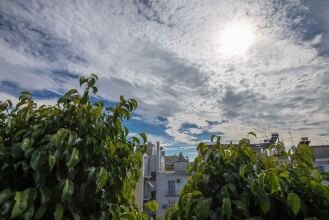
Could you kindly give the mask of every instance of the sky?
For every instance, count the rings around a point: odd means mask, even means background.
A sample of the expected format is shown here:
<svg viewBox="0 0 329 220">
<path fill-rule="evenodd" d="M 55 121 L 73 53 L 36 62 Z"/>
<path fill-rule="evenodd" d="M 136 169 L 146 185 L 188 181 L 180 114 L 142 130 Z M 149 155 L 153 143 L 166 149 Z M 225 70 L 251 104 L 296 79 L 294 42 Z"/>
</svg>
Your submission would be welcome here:
<svg viewBox="0 0 329 220">
<path fill-rule="evenodd" d="M 120 95 L 137 99 L 139 106 L 132 119 L 125 123 L 133 133 L 145 132 L 151 142 L 159 141 L 165 148 L 168 155 L 182 152 L 191 158 L 195 157 L 197 143 L 209 140 L 212 135 L 221 135 L 224 142 L 236 141 L 247 136 L 249 130 L 258 134 L 251 142 L 260 142 L 276 131 L 287 145 L 296 145 L 301 136 L 308 136 L 314 144 L 329 144 L 329 0 L 201 0 L 134 0 L 62 1 L 0 0 L 0 100 L 16 100 L 21 90 L 30 90 L 39 104 L 53 104 L 67 89 L 79 87 L 78 78 L 96 72 L 101 79 L 97 83 L 99 90 L 96 98 L 105 100 L 110 104 L 118 101 Z"/>
</svg>

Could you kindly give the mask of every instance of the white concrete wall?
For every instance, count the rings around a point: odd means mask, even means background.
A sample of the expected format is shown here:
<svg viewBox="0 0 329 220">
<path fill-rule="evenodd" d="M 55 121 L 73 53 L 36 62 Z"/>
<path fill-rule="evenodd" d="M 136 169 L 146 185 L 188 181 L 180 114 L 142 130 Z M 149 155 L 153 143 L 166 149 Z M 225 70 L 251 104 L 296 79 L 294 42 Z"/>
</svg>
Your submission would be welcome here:
<svg viewBox="0 0 329 220">
<path fill-rule="evenodd" d="M 325 171 L 329 170 L 329 158 L 322 158 L 320 159 L 316 159 L 314 163 L 315 168 L 316 167 L 320 167 L 320 166 L 324 168 Z"/>
<path fill-rule="evenodd" d="M 160 216 L 164 214 L 165 209 L 169 207 L 174 205 L 179 199 L 179 192 L 188 181 L 188 174 L 186 173 L 170 172 L 166 172 L 162 173 L 158 173 L 156 179 L 156 198 L 158 203 L 158 207 L 157 216 Z M 172 180 L 175 181 L 175 196 L 169 196 L 168 193 L 168 180 Z M 177 182 L 177 179 L 179 179 L 179 182 Z"/>
<path fill-rule="evenodd" d="M 187 172 L 187 167 L 189 163 L 184 161 L 176 161 L 178 162 L 174 162 L 174 171 L 177 172 Z"/>
</svg>

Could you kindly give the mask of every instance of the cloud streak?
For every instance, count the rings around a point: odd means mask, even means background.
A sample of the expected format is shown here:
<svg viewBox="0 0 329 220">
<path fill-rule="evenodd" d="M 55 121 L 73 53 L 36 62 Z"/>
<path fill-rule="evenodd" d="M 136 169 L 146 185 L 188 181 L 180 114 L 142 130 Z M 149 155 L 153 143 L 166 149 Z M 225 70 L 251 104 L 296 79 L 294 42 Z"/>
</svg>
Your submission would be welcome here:
<svg viewBox="0 0 329 220">
<path fill-rule="evenodd" d="M 308 135 L 314 143 L 326 143 L 328 139 L 329 90 L 327 84 L 329 80 L 329 59 L 326 55 L 329 47 L 326 36 L 329 32 L 328 17 L 329 5 L 296 0 L 284 1 L 275 0 L 271 1 L 184 1 L 81 1 L 77 2 L 57 1 L 5 1 L 0 2 L 0 64 L 1 68 L 0 81 L 13 83 L 20 88 L 29 89 L 40 92 L 45 91 L 60 94 L 67 89 L 77 86 L 76 77 L 94 72 L 100 73 L 99 97 L 113 102 L 121 95 L 137 98 L 139 102 L 138 117 L 146 123 L 135 131 L 159 124 L 163 126 L 162 132 L 150 133 L 154 137 L 160 136 L 172 146 L 189 147 L 204 139 L 212 134 L 222 132 L 225 139 L 232 140 L 244 137 L 251 130 L 260 132 L 260 139 L 272 131 L 278 131 L 285 140 L 290 140 L 291 133 L 296 144 L 301 135 Z M 220 40 L 222 32 L 232 23 L 246 22 L 252 26 L 255 40 L 244 56 L 228 56 L 223 53 Z M 15 94 L 12 90 L 3 88 L 1 92 L 1 99 Z M 193 124 L 193 127 L 183 128 L 187 124 Z M 315 11 L 320 8 L 322 12 L 316 15 Z M 159 117 L 166 120 L 159 121 Z"/>
</svg>

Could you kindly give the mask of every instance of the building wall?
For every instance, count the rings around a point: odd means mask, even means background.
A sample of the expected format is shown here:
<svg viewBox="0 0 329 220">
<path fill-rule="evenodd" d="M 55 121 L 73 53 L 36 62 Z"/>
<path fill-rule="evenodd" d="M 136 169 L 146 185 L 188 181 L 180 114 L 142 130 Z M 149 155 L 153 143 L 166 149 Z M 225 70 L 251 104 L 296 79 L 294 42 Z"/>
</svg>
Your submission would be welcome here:
<svg viewBox="0 0 329 220">
<path fill-rule="evenodd" d="M 164 172 L 162 173 L 158 173 L 156 179 L 156 196 L 158 204 L 158 209 L 157 216 L 162 216 L 167 208 L 172 207 L 179 199 L 179 193 L 180 191 L 188 181 L 188 174 L 185 172 Z M 168 181 L 170 180 L 175 181 L 175 195 L 168 195 Z"/>
<path fill-rule="evenodd" d="M 328 158 L 324 158 L 318 159 L 315 160 L 314 165 L 319 171 L 325 171 L 329 170 L 329 156 Z"/>
<path fill-rule="evenodd" d="M 136 185 L 135 192 L 134 190 L 135 201 L 138 208 L 141 212 L 143 210 L 144 192 L 144 188 L 145 188 L 144 184 L 145 180 L 145 176 L 148 171 L 148 155 L 146 154 L 145 153 L 142 157 L 141 175 Z"/>
</svg>

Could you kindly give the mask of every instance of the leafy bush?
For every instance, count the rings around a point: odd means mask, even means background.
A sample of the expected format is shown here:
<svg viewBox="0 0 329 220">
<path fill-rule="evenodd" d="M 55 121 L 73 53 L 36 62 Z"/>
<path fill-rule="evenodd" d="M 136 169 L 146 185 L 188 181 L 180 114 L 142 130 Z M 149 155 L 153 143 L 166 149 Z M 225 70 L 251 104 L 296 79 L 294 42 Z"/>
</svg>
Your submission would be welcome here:
<svg viewBox="0 0 329 220">
<path fill-rule="evenodd" d="M 129 219 L 146 218 L 146 215 L 139 213 L 134 202 L 133 190 L 140 174 L 141 160 L 141 149 L 135 149 L 141 138 L 146 141 L 145 135 L 141 134 L 132 138 L 128 138 L 128 129 L 122 126 L 123 120 L 130 118 L 131 114 L 137 107 L 137 102 L 133 99 L 127 100 L 122 97 L 115 107 L 106 107 L 102 101 L 92 103 L 89 98 L 97 92 L 95 84 L 98 79 L 96 75 L 92 75 L 88 78 L 80 78 L 80 86 L 85 85 L 85 89 L 81 96 L 76 89 L 72 89 L 59 99 L 56 105 L 38 107 L 29 92 L 22 92 L 17 105 L 13 108 L 10 100 L 0 103 L 0 219 L 98 219 Z"/>
<path fill-rule="evenodd" d="M 182 189 L 179 201 L 174 208 L 170 209 L 166 214 L 165 219 L 305 219 L 311 217 L 315 219 L 329 219 L 329 187 L 323 184 L 323 180 L 329 180 L 328 175 L 322 175 L 313 167 L 314 157 L 312 147 L 300 145 L 294 153 L 291 149 L 285 153 L 282 143 L 270 146 L 270 152 L 275 149 L 280 156 L 259 154 L 254 153 L 248 141 L 242 140 L 238 146 L 224 146 L 220 144 L 220 138 L 210 147 L 202 142 L 198 146 L 199 155 L 189 169 L 191 176 L 187 185 Z"/>
</svg>

